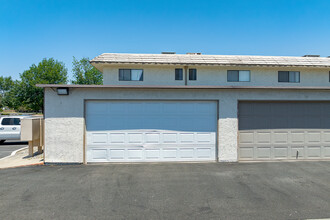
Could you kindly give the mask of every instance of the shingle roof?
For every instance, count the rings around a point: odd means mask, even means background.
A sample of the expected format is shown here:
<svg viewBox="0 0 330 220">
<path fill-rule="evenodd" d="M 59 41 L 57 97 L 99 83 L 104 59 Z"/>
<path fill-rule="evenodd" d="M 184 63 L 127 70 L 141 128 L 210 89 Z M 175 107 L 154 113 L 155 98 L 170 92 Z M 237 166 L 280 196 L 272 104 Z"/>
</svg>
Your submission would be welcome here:
<svg viewBox="0 0 330 220">
<path fill-rule="evenodd" d="M 232 66 L 289 66 L 312 67 L 330 67 L 330 58 L 320 57 L 293 57 L 271 56 L 253 56 L 231 55 L 213 55 L 169 54 L 131 54 L 109 53 L 104 53 L 89 61 L 92 63 L 102 63 L 125 64 L 164 64 L 187 65 L 209 65 Z"/>
</svg>

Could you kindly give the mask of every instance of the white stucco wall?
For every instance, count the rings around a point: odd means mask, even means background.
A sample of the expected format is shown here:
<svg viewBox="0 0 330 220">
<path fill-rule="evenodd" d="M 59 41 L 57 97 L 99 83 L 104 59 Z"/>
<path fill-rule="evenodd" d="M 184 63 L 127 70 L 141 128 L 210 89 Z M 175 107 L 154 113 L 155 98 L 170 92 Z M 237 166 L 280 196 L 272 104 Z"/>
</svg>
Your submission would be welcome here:
<svg viewBox="0 0 330 220">
<path fill-rule="evenodd" d="M 237 114 L 238 100 L 330 100 L 330 92 L 326 91 L 304 90 L 231 90 L 183 89 L 120 89 L 98 88 L 70 88 L 70 96 L 58 96 L 55 90 L 48 88 L 45 91 L 45 119 L 46 123 L 45 140 L 45 162 L 71 162 L 82 163 L 84 158 L 84 100 L 93 99 L 123 100 L 127 99 L 136 100 L 140 99 L 147 100 L 219 100 L 218 155 L 219 161 L 237 161 L 237 144 L 238 125 Z"/>
<path fill-rule="evenodd" d="M 255 67 L 228 67 L 206 66 L 194 66 L 187 66 L 190 68 L 197 68 L 197 81 L 187 81 L 187 85 L 230 85 L 253 86 L 329 86 L 329 73 L 330 69 L 304 68 Z M 183 66 L 166 66 L 160 65 L 156 66 L 144 65 L 130 65 L 120 66 L 109 66 L 104 69 L 104 84 L 107 85 L 183 85 L 185 84 L 184 80 L 180 81 L 175 80 L 175 68 L 183 68 Z M 119 81 L 119 68 L 134 69 L 144 69 L 144 81 Z M 227 82 L 227 70 L 250 70 L 251 74 L 251 82 Z M 278 83 L 278 71 L 300 71 L 300 83 Z"/>
</svg>

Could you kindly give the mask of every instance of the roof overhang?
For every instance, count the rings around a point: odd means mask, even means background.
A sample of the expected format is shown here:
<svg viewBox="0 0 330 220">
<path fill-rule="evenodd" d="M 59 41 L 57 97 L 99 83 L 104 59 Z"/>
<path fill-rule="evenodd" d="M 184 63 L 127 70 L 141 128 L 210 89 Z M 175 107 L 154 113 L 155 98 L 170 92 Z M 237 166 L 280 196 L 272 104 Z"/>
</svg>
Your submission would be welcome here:
<svg viewBox="0 0 330 220">
<path fill-rule="evenodd" d="M 328 87 L 302 87 L 294 86 L 290 87 L 280 86 L 229 86 L 176 86 L 167 86 L 161 85 L 163 86 L 147 85 L 73 85 L 53 84 L 38 84 L 35 86 L 43 88 L 68 88 L 91 89 L 106 89 L 104 88 L 111 89 L 233 89 L 231 90 L 238 89 L 244 89 L 244 90 L 248 89 L 271 90 L 330 90 L 330 86 Z"/>
</svg>

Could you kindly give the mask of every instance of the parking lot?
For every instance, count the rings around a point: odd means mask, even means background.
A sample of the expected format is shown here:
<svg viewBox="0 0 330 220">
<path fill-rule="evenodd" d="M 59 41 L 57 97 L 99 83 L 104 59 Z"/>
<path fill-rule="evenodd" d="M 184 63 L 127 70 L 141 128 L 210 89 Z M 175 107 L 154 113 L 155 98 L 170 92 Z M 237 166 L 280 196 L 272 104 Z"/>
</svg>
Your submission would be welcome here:
<svg viewBox="0 0 330 220">
<path fill-rule="evenodd" d="M 313 219 L 330 217 L 330 161 L 326 162 L 288 162 L 266 163 L 182 163 L 144 164 L 124 164 L 45 166 L 17 168 L 0 170 L 0 219 L 190 219 Z"/>
<path fill-rule="evenodd" d="M 10 155 L 13 151 L 20 149 L 27 146 L 28 143 L 27 142 L 15 141 L 7 141 L 2 144 L 0 144 L 0 159 Z"/>
</svg>

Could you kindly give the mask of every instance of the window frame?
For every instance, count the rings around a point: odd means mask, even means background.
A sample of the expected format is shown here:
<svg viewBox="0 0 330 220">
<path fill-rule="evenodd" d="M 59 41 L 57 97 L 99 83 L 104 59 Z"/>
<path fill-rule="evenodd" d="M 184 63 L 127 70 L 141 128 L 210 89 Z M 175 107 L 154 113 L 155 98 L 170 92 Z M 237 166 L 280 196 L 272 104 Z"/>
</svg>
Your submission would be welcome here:
<svg viewBox="0 0 330 220">
<path fill-rule="evenodd" d="M 301 82 L 300 78 L 300 71 L 282 71 L 278 71 L 278 83 L 299 83 Z M 298 81 L 290 81 L 290 73 L 296 73 L 298 72 L 299 73 L 298 75 L 299 77 Z M 285 73 L 283 72 L 288 73 L 288 76 L 287 77 L 288 81 L 280 81 L 280 73 Z"/>
<path fill-rule="evenodd" d="M 188 74 L 189 76 L 188 77 L 189 81 L 197 81 L 197 69 L 195 68 L 190 68 L 192 69 L 189 68 Z M 196 77 L 191 77 L 191 76 L 195 76 Z M 195 73 L 194 74 L 194 75 L 191 74 Z M 193 71 L 195 72 L 190 72 Z"/>
<path fill-rule="evenodd" d="M 227 82 L 251 82 L 251 71 L 250 70 L 227 70 Z M 237 71 L 238 73 L 238 81 L 229 81 L 229 72 L 231 71 Z M 247 81 L 240 81 L 240 72 L 243 71 L 241 72 L 246 71 L 250 72 L 249 73 L 249 80 Z"/>
<path fill-rule="evenodd" d="M 119 69 L 118 74 L 118 80 L 121 81 L 144 81 L 144 70 L 142 69 Z M 132 70 L 137 70 L 142 71 L 142 74 L 139 80 L 132 80 Z M 129 71 L 130 75 L 129 74 L 129 79 L 125 79 L 125 76 L 123 75 L 123 77 L 121 77 L 121 70 L 123 74 L 125 73 L 125 71 Z"/>
<path fill-rule="evenodd" d="M 176 68 L 175 71 L 175 80 L 178 81 L 182 81 L 183 79 L 183 68 Z M 177 76 L 177 71 L 181 71 L 179 72 L 180 76 L 179 74 L 180 77 L 177 78 L 178 74 Z"/>
</svg>

